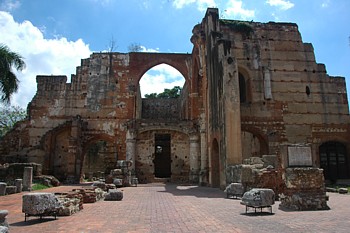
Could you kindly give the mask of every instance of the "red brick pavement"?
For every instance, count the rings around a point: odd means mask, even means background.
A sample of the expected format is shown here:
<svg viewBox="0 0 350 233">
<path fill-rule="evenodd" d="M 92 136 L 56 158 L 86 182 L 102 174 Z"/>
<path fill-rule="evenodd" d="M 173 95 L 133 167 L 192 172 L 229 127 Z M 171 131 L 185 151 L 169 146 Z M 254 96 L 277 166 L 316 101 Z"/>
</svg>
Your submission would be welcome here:
<svg viewBox="0 0 350 233">
<path fill-rule="evenodd" d="M 123 188 L 124 196 L 123 200 L 118 202 L 104 201 L 88 204 L 84 204 L 83 210 L 71 216 L 54 218 L 46 217 L 42 220 L 33 216 L 24 223 L 24 215 L 21 211 L 22 199 L 22 194 L 17 194 L 0 197 L 0 208 L 9 210 L 8 220 L 11 233 L 22 232 L 29 233 L 36 232 L 79 232 L 83 233 L 102 232 L 211 232 L 350 232 L 350 195 L 345 195 L 329 193 L 330 199 L 328 203 L 331 209 L 327 211 L 285 211 L 278 209 L 278 201 L 273 207 L 273 215 L 266 212 L 259 214 L 251 213 L 245 214 L 245 207 L 240 204 L 240 200 L 226 199 L 223 191 L 214 188 L 191 186 L 183 186 L 172 184 L 150 184 Z M 73 186 L 62 186 L 45 190 L 45 192 L 63 192 L 73 189 Z"/>
</svg>

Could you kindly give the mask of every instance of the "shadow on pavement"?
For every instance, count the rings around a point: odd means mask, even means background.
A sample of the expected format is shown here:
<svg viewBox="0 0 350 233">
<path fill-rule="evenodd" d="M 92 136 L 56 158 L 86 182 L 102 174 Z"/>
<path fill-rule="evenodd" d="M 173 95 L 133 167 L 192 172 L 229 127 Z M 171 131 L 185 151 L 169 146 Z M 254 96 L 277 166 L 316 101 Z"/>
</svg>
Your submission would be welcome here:
<svg viewBox="0 0 350 233">
<path fill-rule="evenodd" d="M 53 217 L 45 217 L 41 219 L 39 218 L 41 217 L 30 217 L 33 219 L 27 219 L 27 221 L 22 220 L 24 221 L 15 222 L 10 224 L 10 228 L 12 226 L 27 226 L 43 223 L 57 220 Z"/>
<path fill-rule="evenodd" d="M 226 198 L 226 194 L 221 190 L 218 188 L 204 187 L 195 185 L 177 184 L 166 183 L 164 186 L 165 187 L 165 191 L 157 191 L 160 192 L 167 192 L 172 194 L 176 196 L 195 196 L 201 198 Z"/>
</svg>

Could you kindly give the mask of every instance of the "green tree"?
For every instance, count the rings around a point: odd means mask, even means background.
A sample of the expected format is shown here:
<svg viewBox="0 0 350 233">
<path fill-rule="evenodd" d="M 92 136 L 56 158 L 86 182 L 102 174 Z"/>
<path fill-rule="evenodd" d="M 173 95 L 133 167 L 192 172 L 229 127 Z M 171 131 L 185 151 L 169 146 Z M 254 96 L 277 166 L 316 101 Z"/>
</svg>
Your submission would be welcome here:
<svg viewBox="0 0 350 233">
<path fill-rule="evenodd" d="M 22 120 L 26 118 L 27 116 L 26 110 L 18 106 L 0 105 L 0 138 L 1 138 L 9 131 L 14 127 L 15 123 Z"/>
<path fill-rule="evenodd" d="M 145 94 L 145 98 L 177 98 L 179 97 L 182 89 L 180 86 L 176 86 L 171 89 L 163 89 L 165 90 L 161 93 L 157 94 L 158 93 Z"/>
<path fill-rule="evenodd" d="M 145 98 L 157 98 L 157 93 L 151 93 L 149 94 L 145 94 Z"/>
<path fill-rule="evenodd" d="M 22 57 L 18 54 L 14 52 L 11 51 L 6 45 L 2 44 L 0 44 L 0 92 L 1 96 L 0 98 L 2 102 L 9 103 L 11 95 L 17 91 L 18 87 L 19 81 L 16 76 L 13 72 L 12 70 L 13 66 L 16 70 L 22 70 L 25 68 L 25 64 Z"/>
<path fill-rule="evenodd" d="M 133 43 L 128 46 L 128 51 L 131 52 L 141 52 L 142 50 L 142 48 L 140 44 L 136 43 Z"/>
</svg>

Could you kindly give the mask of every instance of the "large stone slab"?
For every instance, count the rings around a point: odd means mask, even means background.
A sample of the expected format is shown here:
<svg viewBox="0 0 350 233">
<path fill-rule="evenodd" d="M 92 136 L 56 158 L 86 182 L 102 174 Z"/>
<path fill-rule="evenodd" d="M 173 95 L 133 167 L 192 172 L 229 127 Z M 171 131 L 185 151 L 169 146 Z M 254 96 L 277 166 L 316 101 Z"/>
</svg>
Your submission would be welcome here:
<svg viewBox="0 0 350 233">
<path fill-rule="evenodd" d="M 123 192 L 119 190 L 115 189 L 110 189 L 106 195 L 104 200 L 107 201 L 121 201 L 123 198 Z"/>
<path fill-rule="evenodd" d="M 273 205 L 275 202 L 275 194 L 273 190 L 272 189 L 268 189 L 256 188 L 249 191 L 245 192 L 242 198 L 241 204 L 252 207 L 267 207 Z"/>
<path fill-rule="evenodd" d="M 52 193 L 30 193 L 22 196 L 22 212 L 28 215 L 51 215 L 58 212 L 59 208 L 63 207 L 62 206 L 57 197 Z"/>
</svg>

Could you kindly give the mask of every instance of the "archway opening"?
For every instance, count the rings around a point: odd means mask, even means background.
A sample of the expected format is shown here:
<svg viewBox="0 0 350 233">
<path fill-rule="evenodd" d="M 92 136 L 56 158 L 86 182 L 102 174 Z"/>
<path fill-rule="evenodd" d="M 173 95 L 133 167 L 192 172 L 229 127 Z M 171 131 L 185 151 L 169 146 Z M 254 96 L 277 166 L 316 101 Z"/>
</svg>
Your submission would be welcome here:
<svg viewBox="0 0 350 233">
<path fill-rule="evenodd" d="M 84 174 L 86 178 L 99 177 L 100 173 L 102 172 L 106 174 L 116 167 L 117 162 L 118 158 L 116 146 L 111 142 L 104 140 L 98 140 L 88 145 L 84 157 L 83 165 L 82 170 L 82 174 Z"/>
<path fill-rule="evenodd" d="M 154 176 L 157 178 L 170 178 L 171 176 L 171 139 L 170 134 L 155 134 L 155 157 L 153 163 L 154 161 Z"/>
<path fill-rule="evenodd" d="M 187 109 L 188 101 L 188 91 L 185 84 L 185 79 L 180 72 L 171 66 L 164 64 L 157 65 L 147 71 L 141 78 L 139 82 L 139 94 L 137 102 L 137 119 L 156 119 L 177 120 L 183 118 L 183 109 Z"/>
<path fill-rule="evenodd" d="M 349 179 L 350 177 L 349 172 L 349 168 L 347 154 L 345 145 L 339 142 L 333 141 L 327 142 L 322 144 L 319 148 L 320 163 L 320 167 L 324 169 L 324 175 L 326 180 L 330 180 L 332 182 L 336 182 L 337 179 Z"/>
<path fill-rule="evenodd" d="M 211 181 L 212 187 L 220 187 L 220 168 L 219 149 L 219 145 L 216 139 L 215 138 L 212 144 L 211 157 Z"/>
<path fill-rule="evenodd" d="M 155 93 L 158 94 L 162 93 L 166 89 L 172 89 L 176 86 L 179 86 L 182 90 L 185 82 L 185 79 L 179 71 L 173 67 L 169 65 L 163 63 L 153 67 L 146 72 L 141 78 L 139 82 L 140 88 L 140 93 L 142 98 L 144 98 L 148 95 L 151 95 Z"/>
</svg>

